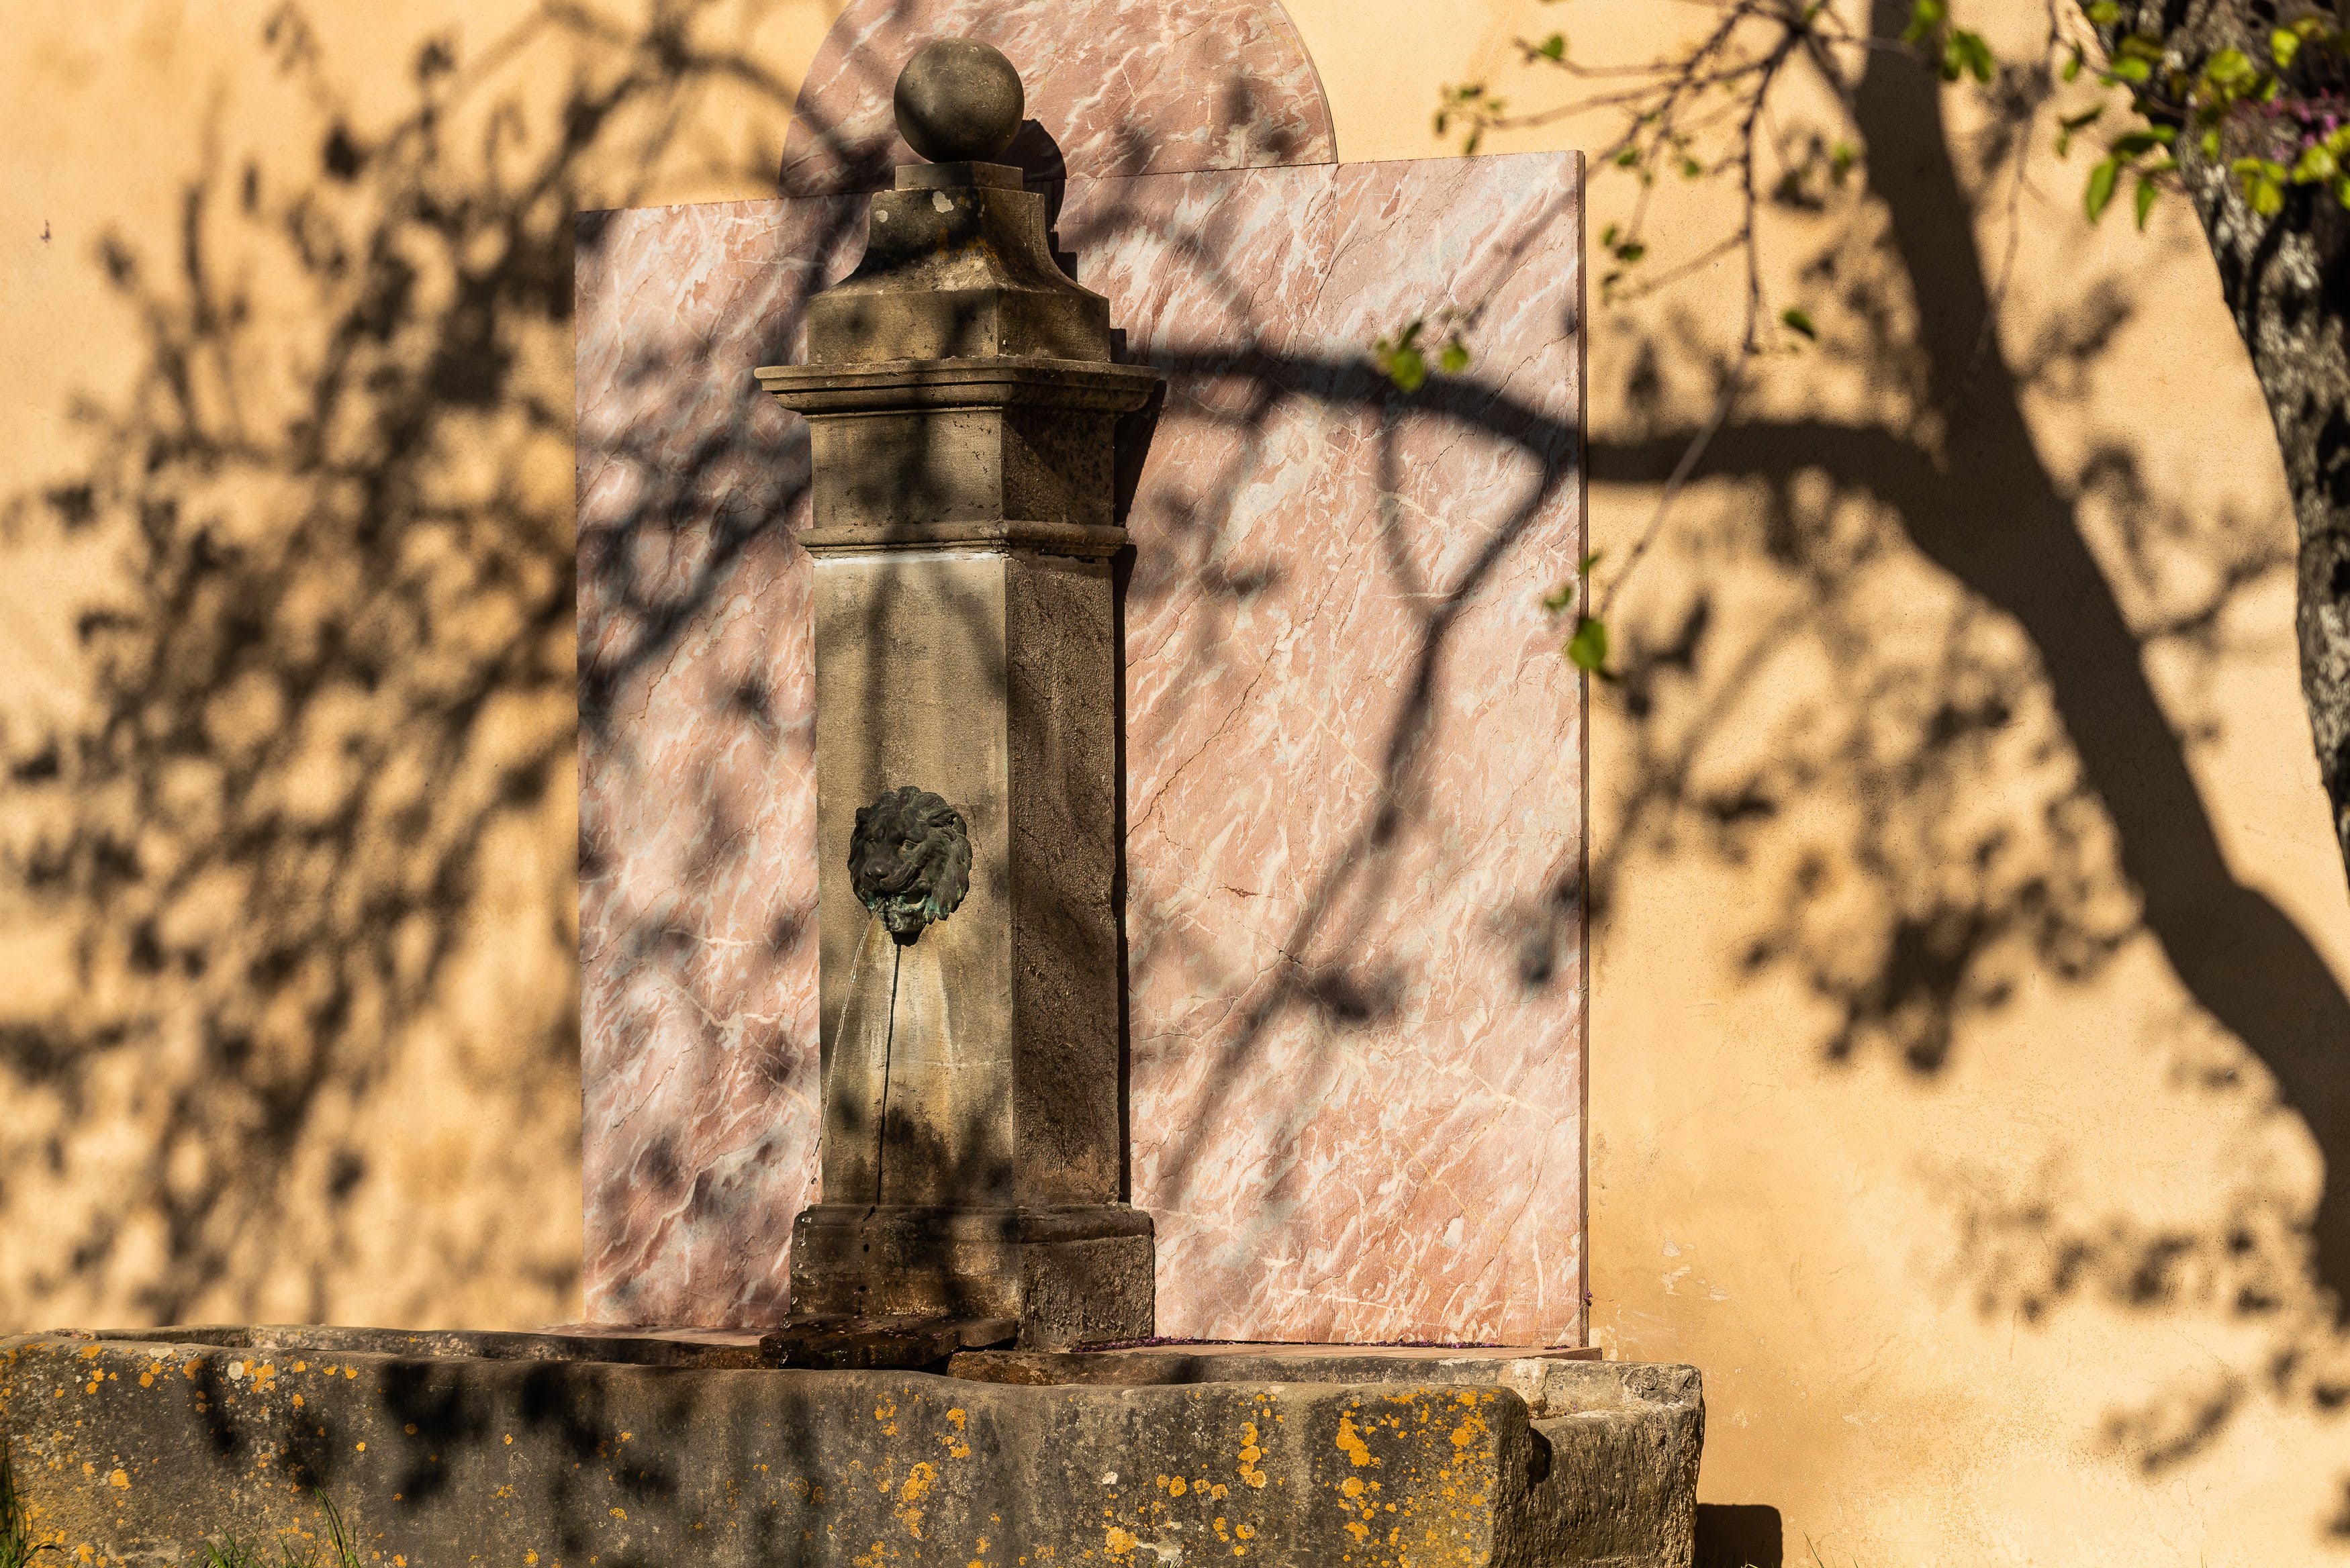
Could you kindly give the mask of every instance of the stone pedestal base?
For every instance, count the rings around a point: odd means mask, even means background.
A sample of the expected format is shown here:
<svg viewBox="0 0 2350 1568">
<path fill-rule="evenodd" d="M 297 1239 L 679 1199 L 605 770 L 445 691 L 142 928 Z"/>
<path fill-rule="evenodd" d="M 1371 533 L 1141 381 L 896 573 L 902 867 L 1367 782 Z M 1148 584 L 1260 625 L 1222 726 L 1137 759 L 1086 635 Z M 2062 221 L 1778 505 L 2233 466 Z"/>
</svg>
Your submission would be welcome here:
<svg viewBox="0 0 2350 1568">
<path fill-rule="evenodd" d="M 1121 1204 L 1055 1209 L 968 1210 L 820 1203 L 800 1213 L 794 1231 L 792 1284 L 795 1317 L 1014 1319 L 1019 1323 L 1018 1345 L 1026 1349 L 1149 1337 L 1153 1331 L 1152 1228 L 1148 1214 Z"/>
</svg>

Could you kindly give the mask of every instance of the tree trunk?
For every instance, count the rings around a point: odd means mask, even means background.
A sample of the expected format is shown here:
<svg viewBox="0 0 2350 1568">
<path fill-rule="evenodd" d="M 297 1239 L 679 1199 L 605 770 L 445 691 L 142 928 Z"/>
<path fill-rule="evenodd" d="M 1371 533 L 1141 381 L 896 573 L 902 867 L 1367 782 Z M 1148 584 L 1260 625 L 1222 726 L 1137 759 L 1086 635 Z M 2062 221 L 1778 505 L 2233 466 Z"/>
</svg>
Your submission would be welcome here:
<svg viewBox="0 0 2350 1568">
<path fill-rule="evenodd" d="M 2278 437 L 2298 527 L 2297 628 L 2303 690 L 2340 851 L 2350 868 L 2350 345 L 2345 345 L 2345 317 L 2350 315 L 2350 215 L 2323 186 L 2292 186 L 2275 217 L 2256 213 L 2227 166 L 2228 148 L 2217 161 L 2203 155 L 2192 128 L 2180 126 L 2177 150 L 2180 180 L 2198 213 L 2219 266 L 2223 294 L 2248 349 Z M 2108 48 L 2131 29 L 2162 36 L 2168 64 L 2196 74 L 2213 53 L 2233 46 L 2257 62 L 2271 57 L 2261 0 L 2143 0 L 2098 32 Z M 2141 100 L 2152 119 L 2175 123 L 2175 118 Z"/>
</svg>

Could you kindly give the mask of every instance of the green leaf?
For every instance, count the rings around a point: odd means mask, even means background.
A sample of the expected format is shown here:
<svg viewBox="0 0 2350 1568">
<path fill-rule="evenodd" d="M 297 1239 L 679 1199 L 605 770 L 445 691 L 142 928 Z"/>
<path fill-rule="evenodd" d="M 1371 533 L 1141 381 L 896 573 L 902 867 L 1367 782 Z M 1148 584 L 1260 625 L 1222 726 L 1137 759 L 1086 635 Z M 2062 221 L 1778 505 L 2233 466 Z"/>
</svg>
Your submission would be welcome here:
<svg viewBox="0 0 2350 1568">
<path fill-rule="evenodd" d="M 2215 88 L 2225 89 L 2239 88 L 2250 82 L 2257 74 L 2249 58 L 2240 50 L 2230 47 L 2217 52 L 2206 65 L 2202 73 L 2206 81 Z"/>
<path fill-rule="evenodd" d="M 1471 362 L 1471 356 L 1465 345 L 1456 338 L 1448 342 L 1441 351 L 1439 359 L 1440 368 L 1446 374 L 1457 375 L 1467 369 Z"/>
<path fill-rule="evenodd" d="M 2206 159 L 2216 159 L 2220 151 L 2221 137 L 2220 130 L 2215 127 L 2205 131 L 2199 140 L 2200 151 Z"/>
<path fill-rule="evenodd" d="M 2272 161 L 2248 157 L 2235 160 L 2230 165 L 2230 171 L 2240 180 L 2245 198 L 2257 214 L 2272 217 L 2282 208 L 2287 171 L 2282 165 Z"/>
<path fill-rule="evenodd" d="M 1627 146 L 1616 155 L 1614 161 L 1617 166 L 1627 168 L 1635 166 L 1639 161 L 1639 154 L 1637 147 Z"/>
<path fill-rule="evenodd" d="M 1543 41 L 1536 52 L 1543 57 L 1555 61 L 1564 60 L 1567 48 L 1567 39 L 1563 32 L 1553 34 Z"/>
<path fill-rule="evenodd" d="M 2060 71 L 2061 79 L 2067 84 L 2077 79 L 2084 67 L 2085 57 L 2082 52 L 2075 49 Z"/>
<path fill-rule="evenodd" d="M 2087 219 L 2093 223 L 2097 222 L 2113 197 L 2121 165 L 2119 160 L 2109 157 L 2094 167 L 2088 178 L 2084 198 Z"/>
<path fill-rule="evenodd" d="M 1694 180 L 1700 178 L 1704 171 L 1702 166 L 1694 159 L 1685 158 L 1679 170 L 1684 178 Z"/>
<path fill-rule="evenodd" d="M 1426 326 L 1423 320 L 1416 319 L 1407 325 L 1395 338 L 1380 337 L 1374 346 L 1374 358 L 1378 369 L 1399 389 L 1408 394 L 1417 391 L 1428 379 L 1429 370 L 1425 356 L 1417 344 Z"/>
<path fill-rule="evenodd" d="M 2175 131 L 2168 126 L 2128 132 L 2116 140 L 2109 150 L 2113 155 L 2125 161 L 2134 158 L 2158 146 L 2168 145 L 2175 138 Z"/>
<path fill-rule="evenodd" d="M 2272 33 L 2271 39 L 2272 55 L 2280 69 L 2289 67 L 2299 52 L 2303 40 L 2299 35 L 2288 29 L 2280 28 Z"/>
<path fill-rule="evenodd" d="M 2294 183 L 2323 183 L 2330 182 L 2338 171 L 2337 161 L 2324 144 L 2311 146 L 2303 152 L 2292 170 L 2292 178 Z"/>
<path fill-rule="evenodd" d="M 1564 583 L 1544 597 L 1542 603 L 1546 611 L 1554 615 L 1560 613 L 1568 607 L 1575 600 L 1579 591 L 1579 584 L 1575 582 Z"/>
<path fill-rule="evenodd" d="M 2137 229 L 2141 232 L 2145 230 L 2149 212 L 2156 203 L 2159 189 L 2153 179 L 2141 176 L 2137 182 L 2135 192 L 2136 221 Z"/>
<path fill-rule="evenodd" d="M 1612 250 L 1616 244 L 1620 232 L 1618 225 L 1611 223 L 1604 229 L 1601 238 L 1603 246 Z"/>
<path fill-rule="evenodd" d="M 1627 241 L 1615 247 L 1615 254 L 1619 261 L 1626 265 L 1636 264 L 1645 256 L 1646 245 L 1638 242 Z"/>
<path fill-rule="evenodd" d="M 2111 68 L 2101 76 L 2101 80 L 2110 84 L 2119 83 L 2142 84 L 2148 80 L 2152 73 L 2150 64 L 2145 60 L 2134 58 L 2123 58 L 2115 62 Z"/>
<path fill-rule="evenodd" d="M 2103 26 L 2117 22 L 2120 16 L 2120 7 L 2116 0 L 2095 0 L 2086 7 L 2086 16 L 2093 24 Z"/>
<path fill-rule="evenodd" d="M 1786 327 L 1807 339 L 1816 340 L 1817 333 L 1814 325 L 1806 313 L 1800 308 L 1791 307 L 1782 312 L 1781 320 Z"/>
<path fill-rule="evenodd" d="M 1995 58 L 1987 42 L 1979 33 L 1956 29 L 1950 36 L 1950 47 L 1955 52 L 1959 61 L 1979 84 L 1988 84 L 1995 72 Z"/>
<path fill-rule="evenodd" d="M 2350 176 L 2345 176 L 2336 180 L 2334 189 L 2334 193 L 2338 203 L 2346 209 L 2350 209 Z"/>
<path fill-rule="evenodd" d="M 1915 45 L 1924 41 L 1939 30 L 1947 19 L 1948 12 L 1946 0 L 1914 0 L 1910 17 L 1903 36 L 1904 44 Z"/>
<path fill-rule="evenodd" d="M 2101 103 L 2077 114 L 2063 118 L 2060 121 L 2061 128 L 2067 131 L 2077 131 L 2095 122 L 2106 111 L 2106 105 Z"/>
<path fill-rule="evenodd" d="M 1605 665 L 1608 651 L 1607 631 L 1602 621 L 1586 616 L 1580 618 L 1577 628 L 1565 646 L 1566 656 L 1578 669 L 1589 673 L 1599 672 Z"/>
<path fill-rule="evenodd" d="M 1604 551 L 1596 549 L 1586 554 L 1577 564 L 1576 573 L 1579 577 L 1587 577 L 1601 558 Z"/>
<path fill-rule="evenodd" d="M 1859 150 L 1851 142 L 1839 140 L 1831 148 L 1831 172 L 1833 178 L 1840 186 L 1859 159 Z"/>
</svg>

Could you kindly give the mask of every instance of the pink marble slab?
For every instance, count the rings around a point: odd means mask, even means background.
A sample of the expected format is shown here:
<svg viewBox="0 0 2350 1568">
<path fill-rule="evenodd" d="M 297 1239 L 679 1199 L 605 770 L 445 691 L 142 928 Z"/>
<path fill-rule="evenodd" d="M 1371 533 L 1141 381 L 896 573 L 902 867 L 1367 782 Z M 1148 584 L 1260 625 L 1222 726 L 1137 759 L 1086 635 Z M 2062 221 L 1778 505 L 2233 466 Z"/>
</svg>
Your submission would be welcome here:
<svg viewBox="0 0 2350 1568">
<path fill-rule="evenodd" d="M 1136 484 L 1125 623 L 1132 1197 L 1159 1224 L 1159 1332 L 1198 1337 L 1579 1343 L 1584 1330 L 1583 739 L 1581 691 L 1538 601 L 1582 550 L 1580 172 L 1574 154 L 1072 180 L 1059 207 L 1057 244 L 1171 387 Z M 787 537 L 801 524 L 806 454 L 795 419 L 756 400 L 748 369 L 795 355 L 798 292 L 854 258 L 862 201 L 800 200 L 615 213 L 599 220 L 579 271 L 583 711 L 583 942 L 590 1315 L 602 1322 L 750 1323 L 782 1310 L 789 1219 L 813 1194 L 816 1110 L 807 563 Z M 1367 349 L 1415 316 L 1457 323 L 1475 362 L 1407 400 L 1369 369 Z"/>
<path fill-rule="evenodd" d="M 588 1312 L 599 1321 L 689 1325 L 757 1324 L 785 1311 L 790 1222 L 815 1180 L 817 1116 L 810 574 L 784 519 L 804 494 L 809 468 L 805 426 L 757 398 L 750 369 L 795 352 L 802 301 L 862 250 L 864 200 L 704 205 L 582 217 L 577 263 L 583 1142 Z"/>
<path fill-rule="evenodd" d="M 1048 134 L 1066 163 L 1053 171 L 1105 176 L 1336 161 L 1336 144 L 1328 107 L 1310 56 L 1277 0 L 852 0 L 830 30 L 806 78 L 784 154 L 778 190 L 788 195 L 827 194 L 884 187 L 892 166 L 919 161 L 897 135 L 890 102 L 899 69 L 920 45 L 941 36 L 975 37 L 1003 50 L 1022 73 L 1032 126 L 1008 157 L 1033 168 L 1051 162 L 1037 133 Z"/>
</svg>

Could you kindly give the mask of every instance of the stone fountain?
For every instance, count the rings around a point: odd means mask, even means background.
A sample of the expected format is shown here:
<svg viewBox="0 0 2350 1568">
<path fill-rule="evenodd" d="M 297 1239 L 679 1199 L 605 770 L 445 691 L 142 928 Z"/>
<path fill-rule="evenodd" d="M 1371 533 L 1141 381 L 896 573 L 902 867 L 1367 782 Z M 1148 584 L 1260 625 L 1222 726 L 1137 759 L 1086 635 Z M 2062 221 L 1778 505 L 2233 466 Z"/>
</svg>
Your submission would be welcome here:
<svg viewBox="0 0 2350 1568">
<path fill-rule="evenodd" d="M 824 1199 L 798 1216 L 791 1256 L 795 1328 L 821 1336 L 865 1319 L 928 1334 L 951 1318 L 963 1343 L 1056 1345 L 1150 1334 L 1152 1269 L 1149 1218 L 1124 1202 L 1115 879 L 1117 658 L 1110 557 L 1128 542 L 1113 511 L 1115 423 L 1159 389 L 1158 371 L 1112 362 L 1109 303 L 1063 275 L 1047 246 L 1045 202 L 1013 168 L 987 161 L 1012 141 L 1024 118 L 1021 82 L 1007 59 L 988 47 L 953 39 L 923 49 L 899 77 L 896 100 L 907 140 L 934 161 L 897 171 L 895 188 L 873 198 L 866 254 L 853 274 L 809 303 L 806 364 L 759 369 L 759 384 L 812 428 L 815 526 L 800 541 L 815 560 Z"/>
</svg>

